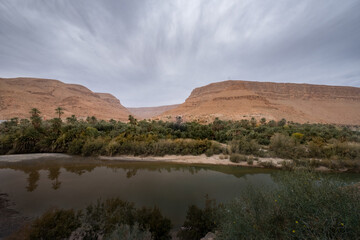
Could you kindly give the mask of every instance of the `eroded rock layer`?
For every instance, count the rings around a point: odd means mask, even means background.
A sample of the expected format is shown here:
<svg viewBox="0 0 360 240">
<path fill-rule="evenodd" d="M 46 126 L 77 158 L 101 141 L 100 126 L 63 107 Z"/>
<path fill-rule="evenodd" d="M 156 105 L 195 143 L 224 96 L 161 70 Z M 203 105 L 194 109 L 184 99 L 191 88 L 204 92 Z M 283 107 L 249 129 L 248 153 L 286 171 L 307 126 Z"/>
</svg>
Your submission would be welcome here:
<svg viewBox="0 0 360 240">
<path fill-rule="evenodd" d="M 181 115 L 183 119 L 188 121 L 195 120 L 202 122 L 209 122 L 216 118 L 237 120 L 254 118 L 258 119 L 265 118 L 268 120 L 279 120 L 284 118 L 290 121 L 298 122 L 327 123 L 356 125 L 360 125 L 360 88 L 352 87 L 334 86 L 303 84 L 241 81 L 225 81 L 223 82 L 213 83 L 206 86 L 194 89 L 189 97 L 185 102 L 174 109 L 167 111 L 159 116 L 158 119 L 174 119 L 176 115 Z"/>
<path fill-rule="evenodd" d="M 119 100 L 112 95 L 107 93 L 96 93 L 83 86 L 74 84 L 66 84 L 60 81 L 56 80 L 32 78 L 0 78 L 0 119 L 9 119 L 13 117 L 28 118 L 30 109 L 35 108 L 39 109 L 45 119 L 56 118 L 55 108 L 62 107 L 64 111 L 63 117 L 65 118 L 74 114 L 79 118 L 85 118 L 88 116 L 94 116 L 100 119 L 108 120 L 111 119 L 126 121 L 130 113 L 126 108 L 122 106 Z"/>
</svg>

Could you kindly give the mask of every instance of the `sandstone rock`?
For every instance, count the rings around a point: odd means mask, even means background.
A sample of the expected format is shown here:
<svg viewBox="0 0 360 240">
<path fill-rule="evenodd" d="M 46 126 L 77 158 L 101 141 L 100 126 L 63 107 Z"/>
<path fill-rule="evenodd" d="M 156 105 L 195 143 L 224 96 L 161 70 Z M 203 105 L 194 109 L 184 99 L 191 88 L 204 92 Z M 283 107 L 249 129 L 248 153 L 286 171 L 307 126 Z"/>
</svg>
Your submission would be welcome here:
<svg viewBox="0 0 360 240">
<path fill-rule="evenodd" d="M 222 82 L 214 83 L 194 89 L 188 99 L 182 104 L 175 108 L 165 112 L 157 118 L 165 120 L 170 116 L 174 120 L 176 115 L 181 115 L 185 121 L 198 121 L 204 123 L 211 122 L 217 117 L 224 120 L 233 120 L 250 119 L 253 117 L 258 120 L 264 117 L 268 120 L 279 120 L 283 118 L 287 120 L 302 123 L 310 122 L 313 123 L 327 123 L 355 125 L 360 124 L 360 88 L 352 87 L 333 86 L 304 84 L 260 82 L 242 81 L 226 81 Z"/>
<path fill-rule="evenodd" d="M 66 84 L 58 80 L 29 78 L 0 78 L 0 119 L 9 119 L 13 117 L 26 118 L 30 116 L 29 111 L 33 108 L 37 108 L 41 111 L 41 115 L 46 119 L 50 119 L 56 117 L 55 108 L 60 107 L 64 108 L 64 118 L 74 115 L 79 118 L 85 118 L 88 116 L 94 116 L 100 119 L 108 120 L 112 118 L 116 120 L 121 120 L 126 121 L 130 113 L 126 108 L 122 106 L 119 100 L 112 95 L 107 93 L 95 93 L 83 86 L 74 84 Z"/>
</svg>

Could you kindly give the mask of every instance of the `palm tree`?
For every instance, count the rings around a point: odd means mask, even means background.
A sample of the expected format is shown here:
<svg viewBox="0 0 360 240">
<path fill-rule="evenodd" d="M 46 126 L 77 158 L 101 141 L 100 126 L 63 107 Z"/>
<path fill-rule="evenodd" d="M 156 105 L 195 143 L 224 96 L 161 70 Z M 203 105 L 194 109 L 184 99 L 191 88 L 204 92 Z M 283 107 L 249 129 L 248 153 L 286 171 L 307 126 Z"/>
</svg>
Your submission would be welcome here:
<svg viewBox="0 0 360 240">
<path fill-rule="evenodd" d="M 41 125 L 41 119 L 40 114 L 41 112 L 36 108 L 32 108 L 30 111 L 31 116 L 30 118 L 33 125 L 37 130 Z"/>
<path fill-rule="evenodd" d="M 32 116 L 33 117 L 39 116 L 41 112 L 36 108 L 32 108 L 30 111 L 30 113 Z"/>
<path fill-rule="evenodd" d="M 60 119 L 62 114 L 64 114 L 63 110 L 65 110 L 63 108 L 59 107 L 58 106 L 55 110 L 59 117 L 58 118 Z"/>
</svg>

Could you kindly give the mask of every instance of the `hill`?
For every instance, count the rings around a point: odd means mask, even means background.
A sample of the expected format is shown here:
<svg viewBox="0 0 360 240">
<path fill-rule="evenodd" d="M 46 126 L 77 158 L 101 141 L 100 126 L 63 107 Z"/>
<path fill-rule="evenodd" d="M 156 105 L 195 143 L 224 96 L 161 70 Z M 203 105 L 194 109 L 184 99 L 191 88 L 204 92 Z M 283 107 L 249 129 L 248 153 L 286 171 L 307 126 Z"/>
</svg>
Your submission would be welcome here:
<svg viewBox="0 0 360 240">
<path fill-rule="evenodd" d="M 233 120 L 250 119 L 253 117 L 256 119 L 266 118 L 268 120 L 279 120 L 284 118 L 290 121 L 303 123 L 307 122 L 358 125 L 360 124 L 360 88 L 352 87 L 335 86 L 303 84 L 241 81 L 236 81 L 232 80 L 222 82 L 214 83 L 194 89 L 191 94 L 184 103 L 173 109 L 165 112 L 157 117 L 157 119 L 174 119 L 176 115 L 181 115 L 185 121 L 190 121 L 194 120 L 206 123 L 211 121 L 216 118 Z"/>
<path fill-rule="evenodd" d="M 64 113 L 63 117 L 67 117 L 75 114 L 79 119 L 89 116 L 94 116 L 100 119 L 108 120 L 112 118 L 116 120 L 127 120 L 130 113 L 125 107 L 121 105 L 120 101 L 112 95 L 107 93 L 96 93 L 83 86 L 74 84 L 67 84 L 57 80 L 33 78 L 0 78 L 0 119 L 9 119 L 13 117 L 28 118 L 30 109 L 36 107 L 41 111 L 43 117 L 47 119 L 56 117 L 55 108 L 60 107 L 64 108 Z"/>
<path fill-rule="evenodd" d="M 162 114 L 163 113 L 167 111 L 175 108 L 179 106 L 179 104 L 173 104 L 175 105 L 170 105 L 154 107 L 146 107 L 130 108 L 126 108 L 138 119 L 149 119 Z"/>
</svg>

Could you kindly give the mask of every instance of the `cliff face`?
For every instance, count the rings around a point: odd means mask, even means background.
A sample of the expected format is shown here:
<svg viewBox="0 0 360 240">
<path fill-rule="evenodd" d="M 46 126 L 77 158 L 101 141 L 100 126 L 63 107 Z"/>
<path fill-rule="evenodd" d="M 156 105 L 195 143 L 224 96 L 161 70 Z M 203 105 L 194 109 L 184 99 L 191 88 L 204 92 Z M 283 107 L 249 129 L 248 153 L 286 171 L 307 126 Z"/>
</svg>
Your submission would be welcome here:
<svg viewBox="0 0 360 240">
<path fill-rule="evenodd" d="M 95 93 L 83 86 L 74 84 L 66 84 L 57 80 L 30 78 L 12 78 L 10 79 L 0 78 L 0 119 L 8 119 L 13 117 L 28 118 L 30 109 L 36 107 L 42 112 L 42 116 L 47 119 L 56 117 L 55 108 L 60 107 L 64 108 L 64 113 L 63 117 L 67 117 L 73 114 L 80 118 L 85 118 L 88 116 L 94 116 L 98 118 L 107 120 L 112 118 L 118 120 L 127 120 L 129 113 L 127 109 L 120 104 L 120 101 L 110 94 L 102 93 Z"/>
<path fill-rule="evenodd" d="M 208 122 L 217 117 L 221 119 L 230 119 L 235 120 L 255 118 L 260 119 L 264 117 L 268 120 L 279 120 L 282 118 L 299 123 L 310 122 L 344 124 L 360 124 L 360 88 L 304 84 L 278 83 L 261 82 L 239 81 L 225 81 L 223 82 L 215 83 L 202 87 L 194 89 L 188 99 L 178 107 L 164 113 L 157 118 L 162 119 L 171 119 L 178 115 L 182 115 L 186 121 L 197 120 L 201 122 Z"/>
</svg>

